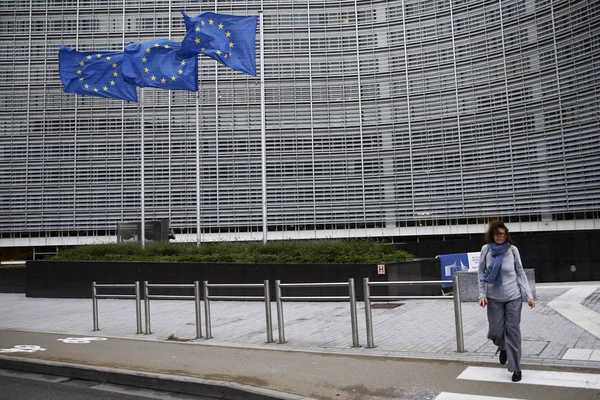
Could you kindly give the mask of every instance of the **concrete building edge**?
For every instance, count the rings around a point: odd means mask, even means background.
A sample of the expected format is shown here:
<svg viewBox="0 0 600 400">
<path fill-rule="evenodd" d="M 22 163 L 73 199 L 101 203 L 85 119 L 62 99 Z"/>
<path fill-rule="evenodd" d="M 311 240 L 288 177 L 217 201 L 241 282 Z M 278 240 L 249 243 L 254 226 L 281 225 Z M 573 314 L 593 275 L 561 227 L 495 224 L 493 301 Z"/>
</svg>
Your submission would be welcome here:
<svg viewBox="0 0 600 400">
<path fill-rule="evenodd" d="M 114 368 L 101 367 L 79 364 L 45 360 L 27 359 L 16 357 L 0 356 L 0 368 L 4 369 L 86 380 L 103 383 L 108 383 L 147 389 L 228 400 L 317 400 L 313 398 L 233 382 L 221 381 L 177 375 L 171 375 Z"/>
</svg>

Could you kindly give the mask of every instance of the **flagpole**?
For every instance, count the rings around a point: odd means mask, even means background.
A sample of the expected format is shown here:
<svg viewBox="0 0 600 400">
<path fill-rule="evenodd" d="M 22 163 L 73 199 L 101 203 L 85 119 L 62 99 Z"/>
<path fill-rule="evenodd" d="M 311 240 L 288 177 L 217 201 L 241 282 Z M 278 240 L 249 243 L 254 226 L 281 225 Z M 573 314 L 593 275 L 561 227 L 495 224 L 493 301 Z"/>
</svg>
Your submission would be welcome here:
<svg viewBox="0 0 600 400">
<path fill-rule="evenodd" d="M 265 93 L 264 70 L 264 46 L 263 23 L 263 10 L 259 11 L 260 31 L 260 73 L 261 87 L 260 91 L 261 101 L 261 151 L 262 173 L 262 198 L 263 202 L 262 206 L 263 216 L 263 243 L 267 244 L 267 195 L 266 172 L 266 127 L 265 120 L 266 116 L 265 105 Z"/>
<path fill-rule="evenodd" d="M 141 111 L 140 114 L 141 119 L 140 123 L 141 127 L 141 168 L 140 172 L 141 180 L 141 216 L 140 233 L 140 237 L 142 248 L 145 248 L 145 184 L 145 159 L 144 150 L 145 146 L 144 141 L 144 118 L 143 97 L 144 89 L 140 87 L 140 95 L 139 102 Z"/>
<path fill-rule="evenodd" d="M 197 201 L 196 205 L 197 223 L 197 239 L 196 243 L 198 248 L 200 246 L 201 238 L 201 232 L 200 209 L 200 146 L 199 123 L 199 90 L 196 93 L 196 191 Z"/>
</svg>

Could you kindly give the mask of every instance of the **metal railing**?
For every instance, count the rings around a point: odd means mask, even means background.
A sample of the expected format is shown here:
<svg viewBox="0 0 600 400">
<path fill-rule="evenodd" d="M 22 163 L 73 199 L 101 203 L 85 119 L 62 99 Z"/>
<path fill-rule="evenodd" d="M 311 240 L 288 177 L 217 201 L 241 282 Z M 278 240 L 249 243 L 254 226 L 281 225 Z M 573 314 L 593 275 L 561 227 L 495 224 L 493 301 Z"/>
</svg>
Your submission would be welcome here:
<svg viewBox="0 0 600 400">
<path fill-rule="evenodd" d="M 145 334 L 152 334 L 151 329 L 150 304 L 150 300 L 195 300 L 196 331 L 196 338 L 202 338 L 201 326 L 200 303 L 200 288 L 199 281 L 195 281 L 194 284 L 150 284 L 146 281 L 144 281 L 144 293 L 145 315 Z M 194 288 L 194 296 L 172 295 L 152 295 L 148 292 L 150 288 Z"/>
<path fill-rule="evenodd" d="M 367 340 L 367 348 L 375 348 L 373 336 L 373 324 L 371 306 L 371 301 L 384 301 L 408 299 L 424 299 L 447 300 L 454 300 L 455 323 L 457 346 L 457 352 L 464 353 L 464 343 L 462 321 L 462 312 L 457 277 L 454 275 L 452 281 L 447 280 L 433 281 L 393 281 L 369 282 L 369 278 L 363 278 Z M 410 285 L 422 285 L 447 284 L 449 283 L 453 284 L 453 296 L 370 296 L 370 287 L 375 286 Z"/>
<path fill-rule="evenodd" d="M 140 298 L 140 288 L 139 281 L 137 281 L 133 284 L 97 284 L 96 282 L 92 282 L 93 317 L 93 331 L 99 331 L 98 310 L 98 298 L 117 299 L 135 299 L 136 307 L 137 334 L 141 334 L 142 330 Z M 97 288 L 134 288 L 135 294 L 131 295 L 115 294 L 97 294 Z"/>
<path fill-rule="evenodd" d="M 328 300 L 350 300 L 352 339 L 352 347 L 359 347 L 359 339 L 357 323 L 357 314 L 355 288 L 353 278 L 349 278 L 348 282 L 320 283 L 289 283 L 283 284 L 278 280 L 275 281 L 278 323 L 279 343 L 286 343 L 282 301 Z M 347 286 L 349 289 L 349 296 L 307 297 L 309 296 L 297 297 L 283 297 L 281 294 L 281 287 L 335 287 L 338 286 Z"/>
<path fill-rule="evenodd" d="M 203 288 L 205 312 L 206 336 L 207 339 L 213 339 L 211 325 L 210 300 L 238 300 L 242 301 L 251 300 L 264 300 L 265 304 L 267 343 L 273 343 L 271 307 L 270 306 L 270 295 L 269 282 L 268 280 L 264 280 L 263 284 L 209 284 L 207 280 L 203 282 Z M 259 288 L 264 287 L 264 296 L 215 296 L 209 294 L 209 288 Z"/>
</svg>

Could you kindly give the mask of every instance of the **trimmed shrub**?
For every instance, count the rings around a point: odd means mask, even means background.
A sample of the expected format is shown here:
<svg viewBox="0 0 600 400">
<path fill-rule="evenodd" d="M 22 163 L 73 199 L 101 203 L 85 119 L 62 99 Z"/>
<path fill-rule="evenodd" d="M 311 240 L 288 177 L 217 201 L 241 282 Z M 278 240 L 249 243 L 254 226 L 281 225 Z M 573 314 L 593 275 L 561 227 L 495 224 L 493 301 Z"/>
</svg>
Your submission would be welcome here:
<svg viewBox="0 0 600 400">
<path fill-rule="evenodd" d="M 375 240 L 341 240 L 339 241 L 276 241 L 265 244 L 254 242 L 234 242 L 202 243 L 199 247 L 194 243 L 148 243 L 145 249 L 138 243 L 105 244 L 74 247 L 63 251 L 47 260 L 74 261 L 126 261 L 149 262 L 188 262 L 286 264 L 359 264 L 399 262 L 413 260 L 413 255 L 395 248 L 392 244 Z"/>
</svg>

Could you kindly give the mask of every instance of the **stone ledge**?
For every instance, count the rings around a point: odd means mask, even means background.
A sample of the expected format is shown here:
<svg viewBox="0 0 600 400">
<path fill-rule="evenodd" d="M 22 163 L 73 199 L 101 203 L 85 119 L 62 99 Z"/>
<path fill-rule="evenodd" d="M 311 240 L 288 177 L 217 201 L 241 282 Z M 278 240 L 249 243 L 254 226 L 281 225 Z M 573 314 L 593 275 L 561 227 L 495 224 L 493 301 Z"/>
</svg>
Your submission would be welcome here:
<svg viewBox="0 0 600 400">
<path fill-rule="evenodd" d="M 456 274 L 458 281 L 459 290 L 461 299 L 461 302 L 475 302 L 479 300 L 478 278 L 477 271 L 458 271 Z M 524 269 L 525 273 L 527 277 L 534 299 L 536 298 L 535 277 L 535 269 Z M 525 297 L 523 301 L 527 300 Z"/>
</svg>

